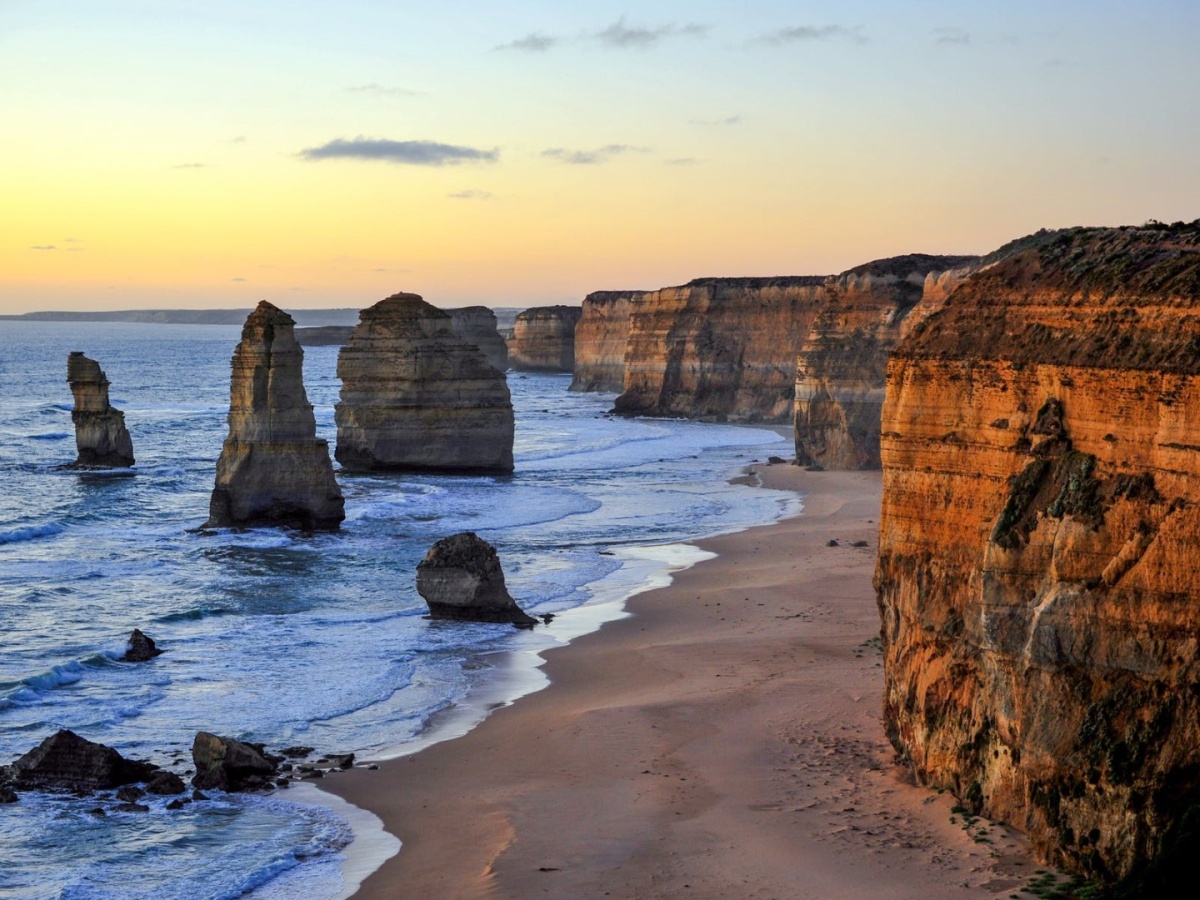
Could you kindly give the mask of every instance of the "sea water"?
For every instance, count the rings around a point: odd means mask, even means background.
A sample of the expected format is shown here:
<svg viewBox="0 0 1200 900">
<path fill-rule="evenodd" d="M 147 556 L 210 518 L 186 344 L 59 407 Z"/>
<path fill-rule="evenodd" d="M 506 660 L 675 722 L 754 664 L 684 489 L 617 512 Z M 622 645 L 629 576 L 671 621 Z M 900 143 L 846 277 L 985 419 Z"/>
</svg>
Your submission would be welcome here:
<svg viewBox="0 0 1200 900">
<path fill-rule="evenodd" d="M 0 325 L 0 761 L 10 761 L 62 727 L 185 775 L 195 732 L 202 729 L 279 748 L 300 744 L 371 759 L 392 756 L 471 724 L 494 707 L 531 688 L 529 658 L 609 618 L 626 595 L 659 582 L 670 565 L 693 561 L 678 543 L 778 518 L 792 501 L 782 494 L 727 483 L 739 466 L 787 449 L 783 437 L 767 429 L 610 417 L 613 395 L 568 393 L 569 376 L 508 373 L 516 417 L 515 474 L 509 478 L 339 474 L 348 518 L 339 533 L 311 535 L 273 529 L 196 533 L 204 521 L 228 412 L 230 357 L 240 335 L 237 327 L 9 322 Z M 150 812 L 93 814 L 98 800 L 25 793 L 17 804 L 0 807 L 0 897 L 125 898 L 332 897 L 341 891 L 340 865 L 352 832 L 346 820 L 327 806 L 298 801 L 282 790 L 270 796 L 222 795 L 172 812 L 163 798 L 149 798 Z M 429 621 L 415 586 L 415 567 L 433 541 L 468 529 L 497 546 L 511 594 L 532 614 L 572 612 L 530 633 L 503 626 Z M 111 403 L 124 411 L 138 463 L 131 472 L 87 472 L 60 467 L 76 458 L 65 358 L 76 349 L 98 360 L 111 382 Z M 336 347 L 305 349 L 304 377 L 320 435 L 335 445 Z M 167 652 L 150 663 L 121 663 L 127 636 L 138 626 Z"/>
</svg>

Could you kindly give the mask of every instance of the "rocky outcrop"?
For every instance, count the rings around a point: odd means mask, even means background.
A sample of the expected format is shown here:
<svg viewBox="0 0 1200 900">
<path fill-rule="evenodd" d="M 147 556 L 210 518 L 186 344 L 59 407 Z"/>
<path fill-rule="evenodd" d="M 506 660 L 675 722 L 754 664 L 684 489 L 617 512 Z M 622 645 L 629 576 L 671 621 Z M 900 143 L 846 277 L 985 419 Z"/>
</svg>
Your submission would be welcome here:
<svg viewBox="0 0 1200 900">
<path fill-rule="evenodd" d="M 583 312 L 580 307 L 557 305 L 556 306 L 527 308 L 515 317 L 513 337 L 508 342 L 509 367 L 517 371 L 544 372 L 572 372 L 575 364 L 575 330 Z"/>
<path fill-rule="evenodd" d="M 632 312 L 625 362 L 624 390 L 615 402 L 615 412 L 630 415 L 675 416 L 734 421 L 785 422 L 792 416 L 797 351 L 825 302 L 825 276 L 770 278 L 708 278 L 648 293 Z"/>
<path fill-rule="evenodd" d="M 943 303 L 950 287 L 968 276 L 980 262 L 978 257 L 911 255 L 869 262 L 825 281 L 825 302 L 803 342 L 796 363 L 794 426 L 796 460 L 803 465 L 817 464 L 828 469 L 864 469 L 880 467 L 879 434 L 887 361 L 912 318 L 922 318 Z"/>
<path fill-rule="evenodd" d="M 336 457 L 345 469 L 364 471 L 425 471 L 469 473 L 510 473 L 513 468 L 513 412 L 505 375 L 489 364 L 482 351 L 452 330 L 450 316 L 412 294 L 396 294 L 362 311 L 360 323 L 338 357 L 338 372 L 343 384 L 336 414 L 338 432 Z"/>
<path fill-rule="evenodd" d="M 115 749 L 87 740 L 68 730 L 59 730 L 14 762 L 9 769 L 9 777 L 17 788 L 58 791 L 85 792 L 115 788 L 124 785 L 145 781 L 159 772 L 158 767 L 146 762 L 126 759 Z"/>
<path fill-rule="evenodd" d="M 353 332 L 354 326 L 334 326 L 318 326 L 294 329 L 294 335 L 298 344 L 302 346 L 343 346 Z"/>
<path fill-rule="evenodd" d="M 127 662 L 140 662 L 149 661 L 164 652 L 156 646 L 154 641 L 138 629 L 134 629 L 128 641 L 128 646 L 121 659 Z"/>
<path fill-rule="evenodd" d="M 208 732 L 199 732 L 195 737 L 192 750 L 195 773 L 192 779 L 193 786 L 200 790 L 218 789 L 230 792 L 260 789 L 268 786 L 271 778 L 277 773 L 279 760 L 267 754 L 263 746 L 218 736 Z"/>
<path fill-rule="evenodd" d="M 481 350 L 489 363 L 500 372 L 505 372 L 508 367 L 508 350 L 506 342 L 500 335 L 497 326 L 497 319 L 492 310 L 484 306 L 472 306 L 448 310 L 451 320 L 451 328 L 469 343 L 474 345 Z"/>
<path fill-rule="evenodd" d="M 1106 881 L 1137 873 L 1168 847 L 1196 848 L 1200 801 L 1200 540 L 1200 226 L 1045 231 L 1004 248 L 951 294 L 943 307 L 912 329 L 889 363 L 882 430 L 883 504 L 876 580 L 885 653 L 885 722 L 891 740 L 921 782 L 953 791 L 966 807 L 1025 829 L 1039 852 L 1052 861 Z"/>
<path fill-rule="evenodd" d="M 207 527 L 285 526 L 309 531 L 337 529 L 344 517 L 344 500 L 333 474 L 327 442 L 316 438 L 314 413 L 306 397 L 302 376 L 303 352 L 295 340 L 293 318 L 264 300 L 247 319 L 232 360 L 229 432 L 219 458 Z"/>
<path fill-rule="evenodd" d="M 75 465 L 81 467 L 131 467 L 134 463 L 132 442 L 125 424 L 123 412 L 111 406 L 109 400 L 109 382 L 97 362 L 87 357 L 80 351 L 73 351 L 68 356 L 67 377 L 74 400 L 72 419 L 75 427 L 78 456 Z"/>
<path fill-rule="evenodd" d="M 431 618 L 502 623 L 531 626 L 537 621 L 522 611 L 507 590 L 499 559 L 494 547 L 471 532 L 464 532 L 440 540 L 432 546 L 417 568 L 417 591 L 427 602 Z"/>
<path fill-rule="evenodd" d="M 634 309 L 649 292 L 643 291 L 600 291 L 589 294 L 583 301 L 581 317 L 575 328 L 574 378 L 569 388 L 573 391 L 620 392 L 624 389 L 625 357 L 629 340 L 631 319 Z"/>
</svg>

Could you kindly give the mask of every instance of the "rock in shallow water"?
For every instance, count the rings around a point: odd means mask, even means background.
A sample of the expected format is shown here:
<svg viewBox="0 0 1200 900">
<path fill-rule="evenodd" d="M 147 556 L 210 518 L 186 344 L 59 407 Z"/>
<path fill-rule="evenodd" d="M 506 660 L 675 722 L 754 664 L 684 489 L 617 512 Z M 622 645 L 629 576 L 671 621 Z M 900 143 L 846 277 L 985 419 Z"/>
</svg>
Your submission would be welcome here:
<svg viewBox="0 0 1200 900">
<path fill-rule="evenodd" d="M 151 763 L 125 759 L 115 749 L 89 741 L 68 730 L 60 730 L 14 762 L 10 769 L 12 778 L 17 787 L 46 789 L 57 791 L 88 791 L 108 789 L 146 780 L 157 772 L 158 768 Z"/>
<path fill-rule="evenodd" d="M 194 740 L 192 754 L 196 773 L 192 779 L 192 785 L 198 789 L 214 789 L 233 791 L 252 789 L 263 786 L 269 778 L 276 774 L 277 764 L 267 757 L 262 747 L 223 737 L 207 732 L 198 732 Z"/>
<path fill-rule="evenodd" d="M 72 351 L 68 357 L 68 380 L 74 400 L 72 419 L 75 427 L 78 455 L 75 465 L 80 467 L 117 468 L 131 467 L 134 463 L 132 442 L 124 420 L 124 413 L 109 404 L 109 382 L 99 364 L 79 351 Z"/>
<path fill-rule="evenodd" d="M 536 624 L 537 620 L 523 612 L 507 591 L 499 559 L 494 547 L 471 532 L 464 532 L 443 539 L 434 544 L 417 567 L 417 591 L 427 601 L 431 618 L 503 623 L 526 626 Z"/>
<path fill-rule="evenodd" d="M 128 641 L 128 648 L 122 657 L 122 661 L 135 662 L 147 661 L 161 655 L 163 651 L 158 649 L 154 641 L 138 629 L 134 629 Z"/>
</svg>

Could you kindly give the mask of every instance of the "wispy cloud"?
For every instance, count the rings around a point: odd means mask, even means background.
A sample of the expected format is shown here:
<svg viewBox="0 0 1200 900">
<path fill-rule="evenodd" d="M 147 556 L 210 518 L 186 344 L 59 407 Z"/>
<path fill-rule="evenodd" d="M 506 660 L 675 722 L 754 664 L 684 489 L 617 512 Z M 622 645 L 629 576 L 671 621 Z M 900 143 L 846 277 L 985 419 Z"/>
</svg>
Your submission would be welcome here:
<svg viewBox="0 0 1200 900">
<path fill-rule="evenodd" d="M 240 277 L 234 277 L 229 280 L 232 282 L 246 282 L 247 279 L 239 276 Z"/>
<path fill-rule="evenodd" d="M 623 16 L 602 30 L 592 33 L 589 37 L 605 46 L 624 49 L 633 48 L 639 49 L 651 47 L 668 38 L 681 37 L 699 38 L 705 36 L 709 30 L 708 26 L 695 23 L 687 23 L 680 25 L 673 23 L 652 27 L 629 26 Z"/>
<path fill-rule="evenodd" d="M 700 160 L 693 157 L 678 157 L 665 160 L 663 164 L 670 166 L 690 166 L 699 164 Z"/>
<path fill-rule="evenodd" d="M 473 189 L 468 189 L 446 194 L 449 199 L 471 200 L 492 200 L 493 194 L 485 190 Z"/>
<path fill-rule="evenodd" d="M 802 25 L 780 28 L 760 35 L 751 41 L 756 44 L 779 45 L 808 42 L 836 40 L 847 40 L 861 45 L 868 42 L 861 26 L 826 25 L 822 26 Z"/>
<path fill-rule="evenodd" d="M 428 141 L 399 141 L 359 136 L 350 140 L 336 139 L 320 146 L 307 148 L 298 153 L 301 158 L 312 161 L 335 159 L 347 159 L 365 161 L 379 161 L 397 164 L 432 166 L 455 165 L 468 162 L 496 162 L 499 157 L 498 149 L 487 150 Z"/>
<path fill-rule="evenodd" d="M 56 245 L 50 244 L 45 245 L 34 245 L 28 248 L 32 250 L 43 251 L 53 251 L 58 249 Z"/>
<path fill-rule="evenodd" d="M 245 135 L 238 135 L 230 139 L 230 143 L 238 144 L 245 143 L 249 140 Z"/>
<path fill-rule="evenodd" d="M 199 169 L 206 168 L 206 164 L 197 162 L 190 162 L 172 166 L 173 169 L 181 170 L 192 169 Z"/>
<path fill-rule="evenodd" d="M 952 27 L 940 27 L 933 29 L 932 34 L 936 45 L 946 46 L 959 45 L 968 45 L 973 42 L 973 38 L 970 33 L 960 28 Z"/>
<path fill-rule="evenodd" d="M 422 96 L 423 92 L 411 90 L 407 88 L 382 85 L 375 82 L 361 85 L 351 86 L 344 89 L 346 93 L 387 97 L 415 97 Z"/>
<path fill-rule="evenodd" d="M 498 45 L 492 49 L 499 51 L 518 51 L 532 53 L 543 53 L 563 42 L 562 38 L 537 32 L 533 32 L 525 36 L 504 44 Z"/>
<path fill-rule="evenodd" d="M 634 153 L 644 153 L 649 152 L 649 148 L 620 144 L 611 144 L 592 150 L 570 150 L 562 148 L 552 148 L 542 151 L 540 156 L 573 165 L 593 165 L 607 162 L 619 156 Z"/>
<path fill-rule="evenodd" d="M 739 124 L 743 121 L 741 114 L 715 119 L 708 119 L 694 118 L 688 121 L 690 125 L 705 127 L 720 126 L 731 126 Z"/>
</svg>

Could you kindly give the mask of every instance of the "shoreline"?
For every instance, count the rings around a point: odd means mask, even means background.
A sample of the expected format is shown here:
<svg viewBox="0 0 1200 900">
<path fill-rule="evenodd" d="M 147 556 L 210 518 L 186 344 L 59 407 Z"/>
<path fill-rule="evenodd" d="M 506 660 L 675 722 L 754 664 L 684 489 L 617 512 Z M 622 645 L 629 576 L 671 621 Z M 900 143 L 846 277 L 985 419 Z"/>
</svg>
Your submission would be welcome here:
<svg viewBox="0 0 1200 900">
<path fill-rule="evenodd" d="M 912 785 L 882 734 L 877 612 L 871 587 L 880 491 L 879 473 L 809 472 L 787 465 L 753 465 L 748 471 L 765 487 L 804 494 L 802 515 L 694 543 L 715 556 L 676 573 L 670 585 L 630 597 L 624 616 L 546 653 L 543 671 L 550 685 L 492 713 L 469 733 L 381 763 L 378 771 L 357 769 L 324 781 L 320 787 L 377 816 L 404 846 L 365 879 L 355 897 L 416 896 L 554 896 L 829 897 L 1005 897 L 1025 884 L 1036 869 L 1023 838 L 1011 829 L 979 821 L 970 834 L 952 820 L 953 799 Z"/>
</svg>

